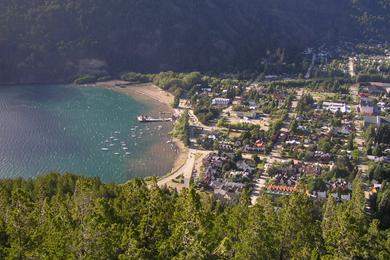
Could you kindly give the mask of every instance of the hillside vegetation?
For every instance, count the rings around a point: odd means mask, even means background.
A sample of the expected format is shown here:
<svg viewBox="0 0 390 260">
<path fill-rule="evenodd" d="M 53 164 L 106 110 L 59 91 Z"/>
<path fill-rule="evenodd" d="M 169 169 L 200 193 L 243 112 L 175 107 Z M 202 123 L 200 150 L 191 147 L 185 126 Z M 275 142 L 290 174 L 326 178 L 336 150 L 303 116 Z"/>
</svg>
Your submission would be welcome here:
<svg viewBox="0 0 390 260">
<path fill-rule="evenodd" d="M 164 1 L 140 0 L 2 0 L 0 4 L 0 82 L 69 81 L 75 79 L 76 75 L 113 73 L 125 71 L 153 72 L 170 70 L 183 71 L 195 70 L 206 71 L 224 71 L 239 70 L 256 67 L 267 54 L 277 52 L 282 62 L 290 60 L 305 47 L 315 44 L 330 43 L 347 39 L 388 36 L 389 26 L 389 1 L 377 0 L 231 0 L 211 0 L 207 1 L 193 0 L 168 0 Z"/>
<path fill-rule="evenodd" d="M 378 229 L 379 221 L 368 218 L 363 211 L 364 199 L 360 181 L 355 181 L 352 200 L 338 205 L 331 197 L 323 206 L 302 193 L 297 193 L 274 204 L 267 196 L 262 196 L 254 207 L 249 207 L 249 195 L 244 192 L 239 203 L 233 206 L 221 204 L 204 193 L 197 193 L 194 189 L 186 190 L 179 194 L 173 191 L 158 188 L 153 181 L 149 188 L 142 180 L 134 180 L 124 185 L 116 185 L 104 184 L 96 179 L 65 175 L 52 174 L 32 180 L 0 180 L 0 259 L 15 259 L 321 259 L 383 259 L 389 259 L 389 232 Z"/>
</svg>

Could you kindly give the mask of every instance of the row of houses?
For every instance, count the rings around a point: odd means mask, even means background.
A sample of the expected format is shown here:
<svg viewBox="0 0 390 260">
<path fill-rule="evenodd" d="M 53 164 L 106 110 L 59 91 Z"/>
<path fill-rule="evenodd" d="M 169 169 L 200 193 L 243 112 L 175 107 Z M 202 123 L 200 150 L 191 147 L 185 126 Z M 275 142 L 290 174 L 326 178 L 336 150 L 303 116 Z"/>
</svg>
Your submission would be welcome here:
<svg viewBox="0 0 390 260">
<path fill-rule="evenodd" d="M 203 159 L 203 166 L 205 170 L 203 178 L 199 180 L 198 186 L 206 190 L 211 191 L 218 197 L 231 200 L 238 197 L 242 190 L 246 187 L 247 183 L 251 180 L 253 172 L 255 171 L 255 165 L 253 165 L 244 159 L 236 161 L 233 160 L 235 154 L 221 151 L 211 153 Z M 226 170 L 224 165 L 229 165 L 229 169 L 233 165 L 233 169 Z"/>
</svg>

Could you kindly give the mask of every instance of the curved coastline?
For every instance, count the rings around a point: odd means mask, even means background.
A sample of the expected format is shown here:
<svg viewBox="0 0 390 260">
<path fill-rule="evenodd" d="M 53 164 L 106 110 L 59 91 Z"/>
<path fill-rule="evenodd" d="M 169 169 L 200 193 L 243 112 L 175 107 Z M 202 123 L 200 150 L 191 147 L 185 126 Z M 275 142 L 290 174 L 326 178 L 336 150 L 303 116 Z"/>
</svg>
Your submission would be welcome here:
<svg viewBox="0 0 390 260">
<path fill-rule="evenodd" d="M 168 92 L 163 90 L 151 83 L 136 84 L 132 84 L 126 81 L 118 80 L 113 80 L 109 81 L 96 83 L 96 86 L 108 89 L 125 95 L 130 96 L 136 100 L 141 102 L 145 102 L 153 105 L 153 110 L 156 111 L 170 112 L 174 113 L 175 111 L 171 108 L 170 104 L 172 103 L 174 98 L 173 95 Z M 186 163 L 188 159 L 189 149 L 178 139 L 175 138 L 172 140 L 178 150 L 178 153 L 175 159 L 170 172 L 157 178 L 160 182 L 166 178 L 170 178 L 171 175 L 181 169 Z"/>
</svg>

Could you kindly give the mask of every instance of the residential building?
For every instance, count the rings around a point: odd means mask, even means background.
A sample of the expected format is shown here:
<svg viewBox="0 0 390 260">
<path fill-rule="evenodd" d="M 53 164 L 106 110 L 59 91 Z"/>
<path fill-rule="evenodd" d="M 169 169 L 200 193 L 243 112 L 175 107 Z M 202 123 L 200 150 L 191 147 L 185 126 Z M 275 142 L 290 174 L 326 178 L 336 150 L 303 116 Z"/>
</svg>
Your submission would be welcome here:
<svg viewBox="0 0 390 260">
<path fill-rule="evenodd" d="M 374 126 L 379 127 L 383 125 L 390 125 L 390 118 L 386 118 L 381 116 L 364 116 L 363 120 L 363 124 L 364 128 L 365 128 L 371 125 L 376 125 Z"/>
<path fill-rule="evenodd" d="M 360 113 L 364 115 L 374 115 L 376 111 L 375 106 L 371 100 L 367 98 L 362 97 L 360 100 L 360 103 L 358 107 Z"/>
<path fill-rule="evenodd" d="M 322 108 L 325 110 L 331 111 L 331 112 L 335 113 L 338 111 L 342 112 L 343 113 L 350 113 L 351 111 L 351 107 L 345 103 L 331 102 L 323 102 L 322 104 Z"/>
<path fill-rule="evenodd" d="M 212 101 L 212 105 L 224 106 L 228 106 L 230 103 L 230 99 L 226 98 L 214 98 Z"/>
<path fill-rule="evenodd" d="M 366 95 L 375 96 L 381 96 L 385 94 L 386 94 L 386 88 L 382 86 L 374 85 L 367 85 L 365 86 L 361 86 L 360 89 L 359 93 L 362 93 Z"/>
</svg>

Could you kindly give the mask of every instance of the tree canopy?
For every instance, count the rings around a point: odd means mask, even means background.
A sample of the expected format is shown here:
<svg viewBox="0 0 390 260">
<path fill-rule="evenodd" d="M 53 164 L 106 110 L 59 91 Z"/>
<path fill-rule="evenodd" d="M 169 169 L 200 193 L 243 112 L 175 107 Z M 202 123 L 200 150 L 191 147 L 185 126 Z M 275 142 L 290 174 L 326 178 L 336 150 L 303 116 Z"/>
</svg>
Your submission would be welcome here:
<svg viewBox="0 0 390 260">
<path fill-rule="evenodd" d="M 355 180 L 352 201 L 339 204 L 331 198 L 322 206 L 311 199 L 305 194 L 298 192 L 277 202 L 265 195 L 260 197 L 256 205 L 249 208 L 249 194 L 244 192 L 238 204 L 230 205 L 216 200 L 206 193 L 200 193 L 193 189 L 186 189 L 179 194 L 172 190 L 158 188 L 154 180 L 148 183 L 141 180 L 133 180 L 123 185 L 103 184 L 98 179 L 81 177 L 69 174 L 52 174 L 32 180 L 0 180 L 0 258 L 13 259 L 30 259 L 34 258 L 55 259 L 310 259 L 389 259 L 389 230 L 380 230 L 379 221 L 368 218 L 364 212 L 364 198 L 360 182 Z M 388 207 L 388 199 L 382 198 L 379 206 L 383 213 Z M 383 197 L 389 197 L 387 192 Z"/>
</svg>

